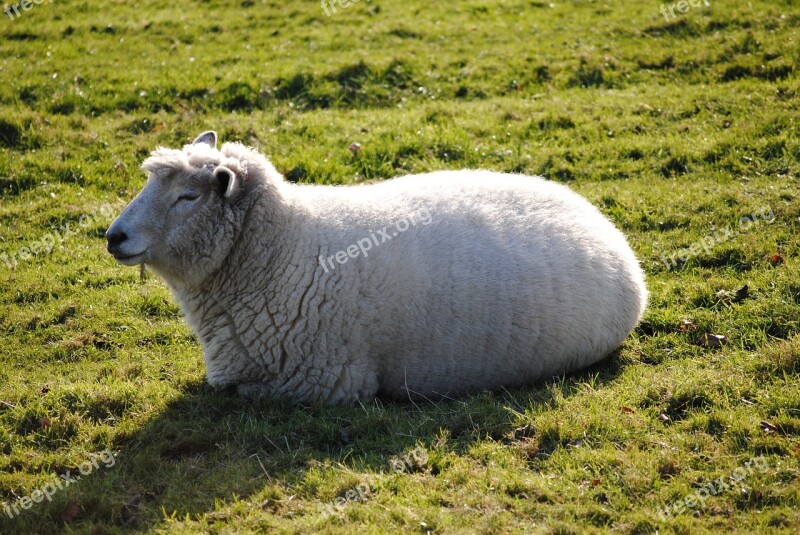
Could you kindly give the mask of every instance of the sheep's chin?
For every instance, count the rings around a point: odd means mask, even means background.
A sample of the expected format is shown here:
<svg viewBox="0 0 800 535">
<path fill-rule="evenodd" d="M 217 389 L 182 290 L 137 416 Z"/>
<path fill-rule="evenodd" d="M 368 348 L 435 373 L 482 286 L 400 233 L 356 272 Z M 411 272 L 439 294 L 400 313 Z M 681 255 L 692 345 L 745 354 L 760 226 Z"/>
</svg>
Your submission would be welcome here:
<svg viewBox="0 0 800 535">
<path fill-rule="evenodd" d="M 115 255 L 115 258 L 118 263 L 127 266 L 134 266 L 142 263 L 145 259 L 145 253 L 143 252 L 138 254 L 127 256 L 119 255 Z"/>
</svg>

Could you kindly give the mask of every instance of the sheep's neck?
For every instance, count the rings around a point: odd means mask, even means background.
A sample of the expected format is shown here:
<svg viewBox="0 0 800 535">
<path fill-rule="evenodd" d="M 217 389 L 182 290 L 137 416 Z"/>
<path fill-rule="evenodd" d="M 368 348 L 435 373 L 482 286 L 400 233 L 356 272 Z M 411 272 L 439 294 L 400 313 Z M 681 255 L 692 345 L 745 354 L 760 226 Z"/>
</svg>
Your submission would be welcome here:
<svg viewBox="0 0 800 535">
<path fill-rule="evenodd" d="M 266 204 L 266 195 L 261 195 L 261 202 L 255 202 L 248 211 L 228 257 L 218 271 L 197 287 L 176 288 L 175 292 L 190 324 L 202 343 L 209 383 L 219 387 L 251 381 L 260 383 L 283 374 L 287 358 L 287 350 L 283 342 L 293 323 L 292 319 L 299 309 L 299 303 L 291 296 L 287 299 L 281 290 L 286 284 L 285 277 L 297 266 L 288 247 L 278 245 L 294 243 L 291 228 L 291 220 L 286 209 L 270 209 L 275 206 L 274 197 Z"/>
</svg>

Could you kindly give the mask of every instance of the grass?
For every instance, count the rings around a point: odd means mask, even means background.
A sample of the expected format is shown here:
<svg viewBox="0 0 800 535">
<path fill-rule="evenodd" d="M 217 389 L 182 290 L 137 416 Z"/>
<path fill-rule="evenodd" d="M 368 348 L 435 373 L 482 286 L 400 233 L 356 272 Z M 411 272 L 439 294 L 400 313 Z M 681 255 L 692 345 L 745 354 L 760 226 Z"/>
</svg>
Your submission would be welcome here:
<svg viewBox="0 0 800 535">
<path fill-rule="evenodd" d="M 0 501 L 11 505 L 107 450 L 115 454 L 113 467 L 99 463 L 71 485 L 14 516 L 0 509 L 2 533 L 255 532 L 328 533 L 795 533 L 800 520 L 800 302 L 798 98 L 800 94 L 800 11 L 791 1 L 711 2 L 666 22 L 657 3 L 568 1 L 554 4 L 528 0 L 443 2 L 362 0 L 328 17 L 317 2 L 140 1 L 39 3 L 13 20 L 0 18 L 0 255 Z M 421 404 L 369 402 L 355 408 L 293 407 L 270 399 L 254 402 L 211 390 L 205 383 L 200 348 L 162 283 L 116 265 L 104 249 L 103 234 L 112 217 L 144 184 L 139 162 L 157 145 L 180 146 L 210 128 L 261 149 L 293 181 L 335 184 L 389 178 L 411 172 L 471 167 L 544 175 L 584 194 L 626 232 L 646 271 L 652 296 L 648 315 L 619 351 L 591 370 L 542 385 Z M 702 496 L 705 502 L 676 511 L 687 496 Z M 355 157 L 347 149 L 353 141 L 364 147 Z"/>
</svg>

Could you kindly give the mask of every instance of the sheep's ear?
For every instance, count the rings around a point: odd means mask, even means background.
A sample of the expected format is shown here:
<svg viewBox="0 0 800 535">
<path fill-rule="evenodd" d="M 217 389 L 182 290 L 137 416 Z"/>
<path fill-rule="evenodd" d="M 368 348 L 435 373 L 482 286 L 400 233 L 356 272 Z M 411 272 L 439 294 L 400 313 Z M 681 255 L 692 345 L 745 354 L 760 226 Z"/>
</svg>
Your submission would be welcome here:
<svg viewBox="0 0 800 535">
<path fill-rule="evenodd" d="M 237 194 L 240 189 L 240 180 L 234 172 L 224 165 L 217 166 L 213 173 L 215 179 L 217 183 L 218 192 L 226 199 L 232 199 Z"/>
<path fill-rule="evenodd" d="M 212 148 L 216 148 L 217 142 L 217 135 L 215 131 L 206 131 L 198 136 L 194 141 L 193 144 L 207 144 Z"/>
</svg>

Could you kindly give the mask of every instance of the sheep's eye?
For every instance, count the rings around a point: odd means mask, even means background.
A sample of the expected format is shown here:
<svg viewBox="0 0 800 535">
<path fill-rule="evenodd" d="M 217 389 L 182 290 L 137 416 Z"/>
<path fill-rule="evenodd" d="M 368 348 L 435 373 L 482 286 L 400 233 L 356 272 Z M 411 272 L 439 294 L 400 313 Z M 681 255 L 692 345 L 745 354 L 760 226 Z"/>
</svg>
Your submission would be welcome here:
<svg viewBox="0 0 800 535">
<path fill-rule="evenodd" d="M 200 195 L 192 194 L 185 194 L 180 196 L 177 200 L 178 202 L 183 201 L 191 201 L 195 200 L 200 197 L 198 196 Z"/>
</svg>

